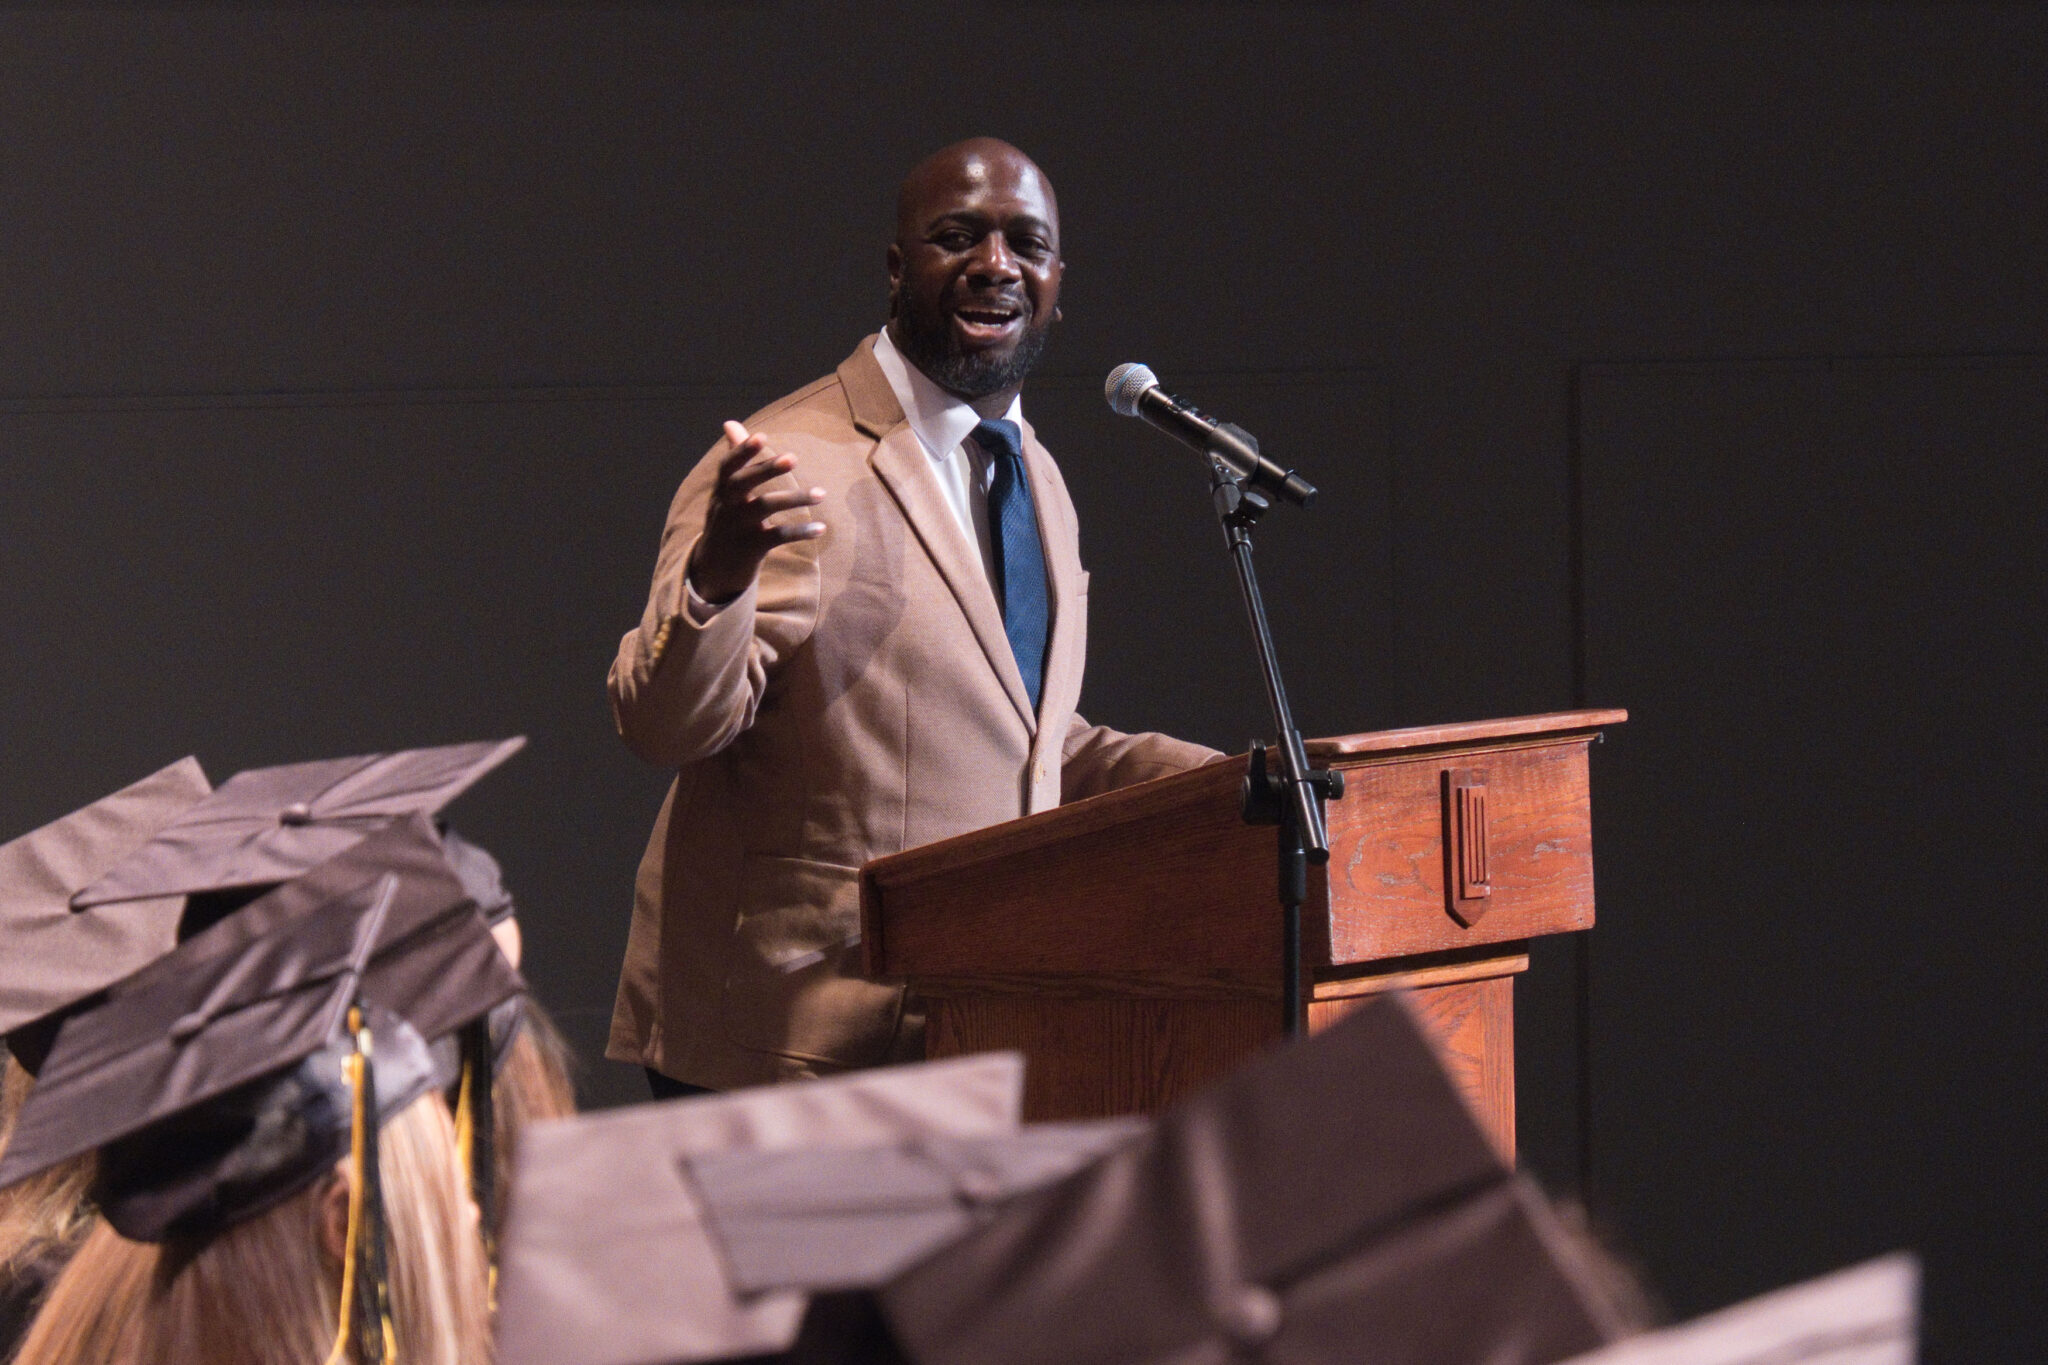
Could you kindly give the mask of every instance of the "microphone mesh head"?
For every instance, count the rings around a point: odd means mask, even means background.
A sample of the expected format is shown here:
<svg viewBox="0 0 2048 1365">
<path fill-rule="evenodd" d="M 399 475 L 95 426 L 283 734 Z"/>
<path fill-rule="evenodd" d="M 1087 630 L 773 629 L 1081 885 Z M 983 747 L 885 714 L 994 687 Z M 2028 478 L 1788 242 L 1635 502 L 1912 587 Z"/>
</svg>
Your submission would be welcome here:
<svg viewBox="0 0 2048 1365">
<path fill-rule="evenodd" d="M 1105 384 L 1105 396 L 1110 407 L 1120 415 L 1135 417 L 1139 414 L 1138 401 L 1144 392 L 1159 385 L 1156 376 L 1146 365 L 1134 363 L 1127 363 L 1119 366 L 1110 373 Z"/>
</svg>

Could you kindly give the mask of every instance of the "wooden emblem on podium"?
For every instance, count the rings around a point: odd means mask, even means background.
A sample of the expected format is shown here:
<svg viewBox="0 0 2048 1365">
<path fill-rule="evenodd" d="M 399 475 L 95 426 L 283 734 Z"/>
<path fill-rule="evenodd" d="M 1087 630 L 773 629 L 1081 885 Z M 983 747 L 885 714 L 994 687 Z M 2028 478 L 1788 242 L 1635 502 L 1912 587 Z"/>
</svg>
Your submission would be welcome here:
<svg viewBox="0 0 2048 1365">
<path fill-rule="evenodd" d="M 1460 924 L 1470 929 L 1485 914 L 1491 893 L 1488 856 L 1488 833 L 1487 774 L 1482 770 L 1452 768 L 1443 773 L 1443 836 L 1446 898 L 1449 912 Z"/>
</svg>

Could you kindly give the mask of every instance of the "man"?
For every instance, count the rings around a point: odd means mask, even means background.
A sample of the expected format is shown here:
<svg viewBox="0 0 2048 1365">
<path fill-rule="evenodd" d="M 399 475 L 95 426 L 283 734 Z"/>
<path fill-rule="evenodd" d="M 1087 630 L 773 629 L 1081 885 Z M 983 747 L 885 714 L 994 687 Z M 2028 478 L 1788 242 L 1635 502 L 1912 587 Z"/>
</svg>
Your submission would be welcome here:
<svg viewBox="0 0 2048 1365">
<path fill-rule="evenodd" d="M 1062 264 L 1053 188 L 1014 146 L 979 138 L 934 153 L 903 182 L 888 264 L 891 321 L 828 376 L 737 423 L 681 484 L 666 523 L 649 604 L 610 669 L 609 692 L 619 733 L 640 757 L 678 770 L 645 854 L 607 1055 L 646 1066 L 656 1094 L 729 1088 L 921 1056 L 923 1023 L 900 989 L 860 979 L 857 871 L 863 861 L 1208 761 L 1213 751 L 1158 735 L 1129 736 L 1089 725 L 1073 713 L 1082 685 L 1087 588 L 1073 508 L 1055 465 L 1021 417 L 1020 388 L 1056 320 Z"/>
</svg>

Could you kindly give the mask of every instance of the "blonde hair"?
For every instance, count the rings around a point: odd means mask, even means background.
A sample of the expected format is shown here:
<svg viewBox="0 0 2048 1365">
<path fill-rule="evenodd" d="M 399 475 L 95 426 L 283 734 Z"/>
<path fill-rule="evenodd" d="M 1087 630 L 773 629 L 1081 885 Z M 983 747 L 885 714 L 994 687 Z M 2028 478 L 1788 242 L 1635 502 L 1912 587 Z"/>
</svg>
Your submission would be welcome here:
<svg viewBox="0 0 2048 1365">
<path fill-rule="evenodd" d="M 93 1224 L 94 1216 L 87 1194 L 95 1168 L 95 1159 L 90 1154 L 67 1161 L 0 1191 L 0 1280 L 50 1274 L 77 1249 Z M 18 1113 L 34 1083 L 33 1077 L 10 1054 L 0 1065 L 0 1151 L 4 1151 Z"/>
<path fill-rule="evenodd" d="M 13 1365 L 324 1365 L 334 1341 L 339 1313 L 340 1270 L 323 1237 L 325 1206 L 339 1172 L 280 1205 L 197 1245 L 132 1243 L 104 1225 L 96 1227 L 51 1290 Z M 387 1253 L 399 1358 L 406 1365 L 480 1365 L 489 1359 L 488 1275 L 446 1105 L 432 1094 L 383 1124 L 379 1150 L 388 1234 Z"/>
<path fill-rule="evenodd" d="M 536 1121 L 573 1115 L 577 1110 L 572 1073 L 574 1055 L 553 1021 L 530 995 L 522 999 L 522 1017 L 493 1083 L 493 1151 L 497 1197 L 496 1220 L 502 1226 L 518 1140 L 525 1126 Z"/>
</svg>

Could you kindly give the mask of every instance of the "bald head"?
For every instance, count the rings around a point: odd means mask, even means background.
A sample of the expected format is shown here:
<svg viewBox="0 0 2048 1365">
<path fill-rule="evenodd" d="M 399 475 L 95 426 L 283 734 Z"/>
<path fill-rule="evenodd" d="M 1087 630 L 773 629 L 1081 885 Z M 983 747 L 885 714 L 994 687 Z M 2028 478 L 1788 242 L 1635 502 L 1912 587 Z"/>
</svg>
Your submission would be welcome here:
<svg viewBox="0 0 2048 1365">
<path fill-rule="evenodd" d="M 994 138 L 976 138 L 946 147 L 924 159 L 906 177 L 899 192 L 896 236 L 888 251 L 892 338 L 905 356 L 937 384 L 993 416 L 1005 409 L 1041 352 L 1057 310 L 1062 272 L 1057 205 L 1050 182 L 1019 149 Z"/>
<path fill-rule="evenodd" d="M 937 150 L 913 167 L 899 187 L 895 240 L 900 244 L 913 239 L 934 200 L 955 196 L 1006 179 L 1022 188 L 1027 181 L 1035 188 L 1057 243 L 1058 213 L 1053 187 L 1038 166 L 1023 151 L 1000 139 L 977 136 Z"/>
</svg>

